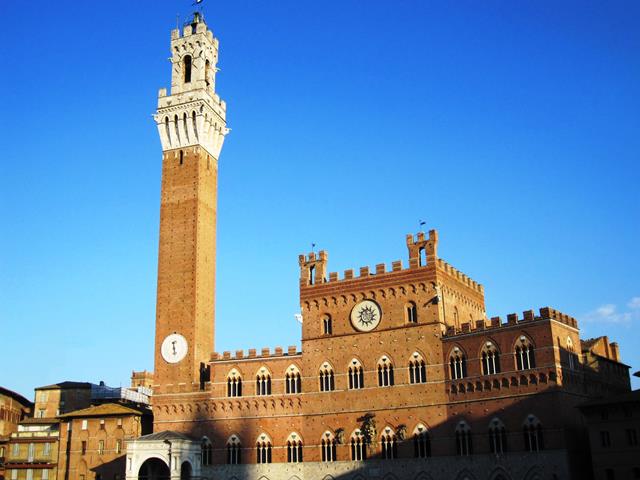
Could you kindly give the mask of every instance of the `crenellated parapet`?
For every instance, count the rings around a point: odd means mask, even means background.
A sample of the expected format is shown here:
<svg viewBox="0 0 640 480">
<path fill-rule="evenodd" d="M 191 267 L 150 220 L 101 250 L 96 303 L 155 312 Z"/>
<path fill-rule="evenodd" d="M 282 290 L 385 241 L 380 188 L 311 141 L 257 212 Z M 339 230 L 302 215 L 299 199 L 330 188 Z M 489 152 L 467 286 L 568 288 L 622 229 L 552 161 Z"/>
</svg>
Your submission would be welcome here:
<svg viewBox="0 0 640 480">
<path fill-rule="evenodd" d="M 210 362 L 219 362 L 245 360 L 260 360 L 287 357 L 298 356 L 302 354 L 295 345 L 288 347 L 286 351 L 278 345 L 273 351 L 268 347 L 263 347 L 258 353 L 258 349 L 252 348 L 248 349 L 246 356 L 244 350 L 216 352 L 211 353 Z"/>
<path fill-rule="evenodd" d="M 430 230 L 428 238 L 423 231 L 415 235 L 407 234 L 406 241 L 409 252 L 409 266 L 404 266 L 402 260 L 396 260 L 392 262 L 390 268 L 384 263 L 377 264 L 372 268 L 368 266 L 362 266 L 357 269 L 346 269 L 342 274 L 330 271 L 327 276 L 328 256 L 327 251 L 312 252 L 307 255 L 299 255 L 300 275 L 300 287 L 306 296 L 325 289 L 335 287 L 344 288 L 350 283 L 354 284 L 370 281 L 381 285 L 386 284 L 392 285 L 398 283 L 398 279 L 420 271 L 422 277 L 429 277 L 433 281 L 437 281 L 436 274 L 447 278 L 444 283 L 451 285 L 455 283 L 466 288 L 480 296 L 484 296 L 484 287 L 470 277 L 458 270 L 442 259 L 437 257 L 437 249 L 438 235 L 436 230 Z"/>
<path fill-rule="evenodd" d="M 437 269 L 444 274 L 460 283 L 474 291 L 481 294 L 484 294 L 484 289 L 483 285 L 477 282 L 467 275 L 457 269 L 439 257 L 437 260 Z"/>
<path fill-rule="evenodd" d="M 550 307 L 541 307 L 537 316 L 533 310 L 528 310 L 524 312 L 521 319 L 517 313 L 511 313 L 507 315 L 507 321 L 503 322 L 502 318 L 498 316 L 492 317 L 490 320 L 480 319 L 473 322 L 465 322 L 461 323 L 459 329 L 454 326 L 449 326 L 446 331 L 445 337 L 453 337 L 470 333 L 484 330 L 488 331 L 508 327 L 546 320 L 554 320 L 564 324 L 574 329 L 578 329 L 578 323 L 575 318 Z"/>
</svg>

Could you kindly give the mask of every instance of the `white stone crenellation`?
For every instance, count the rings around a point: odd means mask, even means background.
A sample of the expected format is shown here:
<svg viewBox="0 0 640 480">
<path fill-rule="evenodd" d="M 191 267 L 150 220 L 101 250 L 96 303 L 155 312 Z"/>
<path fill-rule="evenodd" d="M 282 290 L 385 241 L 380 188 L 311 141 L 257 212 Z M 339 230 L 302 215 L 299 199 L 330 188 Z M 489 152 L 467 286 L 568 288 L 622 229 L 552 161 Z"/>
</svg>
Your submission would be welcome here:
<svg viewBox="0 0 640 480">
<path fill-rule="evenodd" d="M 217 70 L 216 66 L 218 57 L 218 41 L 207 27 L 202 17 L 196 14 L 191 24 L 184 27 L 183 34 L 177 29 L 171 33 L 171 47 L 172 79 L 170 96 L 165 88 L 159 90 L 157 111 L 154 116 L 161 142 L 163 151 L 199 145 L 205 149 L 218 160 L 226 133 L 230 132 L 226 125 L 226 104 L 215 92 L 215 77 Z"/>
</svg>

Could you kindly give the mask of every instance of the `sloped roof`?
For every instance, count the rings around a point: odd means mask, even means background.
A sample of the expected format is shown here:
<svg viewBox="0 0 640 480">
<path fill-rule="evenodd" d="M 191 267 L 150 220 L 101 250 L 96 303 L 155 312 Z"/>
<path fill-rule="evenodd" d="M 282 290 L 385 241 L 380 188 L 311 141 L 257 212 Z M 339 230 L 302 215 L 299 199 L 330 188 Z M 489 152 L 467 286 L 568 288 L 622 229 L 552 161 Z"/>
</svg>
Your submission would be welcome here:
<svg viewBox="0 0 640 480">
<path fill-rule="evenodd" d="M 168 431 L 163 431 L 146 435 L 140 437 L 135 441 L 153 441 L 176 440 L 186 440 L 193 441 L 194 439 L 184 434 L 178 432 L 167 430 Z"/>
<path fill-rule="evenodd" d="M 41 387 L 37 387 L 36 390 L 42 390 L 63 389 L 89 389 L 92 387 L 92 383 L 86 382 L 64 381 L 62 382 Z"/>
<path fill-rule="evenodd" d="M 12 398 L 24 406 L 29 408 L 33 407 L 33 403 L 23 396 L 18 393 L 8 389 L 0 386 L 0 395 L 4 395 Z"/>
<path fill-rule="evenodd" d="M 90 417 L 97 417 L 117 415 L 142 415 L 143 411 L 115 403 L 106 403 L 71 412 L 58 416 L 61 418 Z"/>
</svg>

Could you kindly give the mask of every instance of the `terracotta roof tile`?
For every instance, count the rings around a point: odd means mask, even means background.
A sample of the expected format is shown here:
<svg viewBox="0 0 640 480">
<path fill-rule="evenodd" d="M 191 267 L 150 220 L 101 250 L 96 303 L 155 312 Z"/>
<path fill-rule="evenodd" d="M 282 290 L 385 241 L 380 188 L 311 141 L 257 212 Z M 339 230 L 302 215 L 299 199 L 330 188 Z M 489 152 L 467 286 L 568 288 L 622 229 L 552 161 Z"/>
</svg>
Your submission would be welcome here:
<svg viewBox="0 0 640 480">
<path fill-rule="evenodd" d="M 70 412 L 59 416 L 59 418 L 90 417 L 95 417 L 117 415 L 142 415 L 144 412 L 138 409 L 131 408 L 120 404 L 112 403 L 106 403 L 104 404 L 98 405 L 83 409 Z"/>
</svg>

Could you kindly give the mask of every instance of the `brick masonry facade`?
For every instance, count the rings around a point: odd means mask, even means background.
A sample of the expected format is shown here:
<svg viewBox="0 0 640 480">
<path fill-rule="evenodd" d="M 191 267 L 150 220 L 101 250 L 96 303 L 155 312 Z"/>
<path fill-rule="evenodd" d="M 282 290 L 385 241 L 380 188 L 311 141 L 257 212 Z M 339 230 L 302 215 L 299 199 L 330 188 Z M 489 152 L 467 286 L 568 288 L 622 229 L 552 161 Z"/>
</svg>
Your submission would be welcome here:
<svg viewBox="0 0 640 480">
<path fill-rule="evenodd" d="M 537 479 L 584 478 L 588 473 L 579 453 L 586 444 L 583 426 L 576 405 L 600 393 L 629 390 L 628 368 L 621 364 L 616 344 L 608 344 L 605 355 L 596 355 L 608 373 L 586 360 L 592 356 L 589 343 L 582 344 L 576 319 L 548 307 L 502 318 L 487 318 L 483 286 L 440 258 L 437 231 L 405 236 L 409 265 L 396 261 L 343 273 L 328 272 L 328 252 L 299 255 L 300 278 L 299 295 L 303 325 L 301 350 L 296 347 L 213 353 L 217 164 L 226 128 L 225 105 L 215 92 L 212 67 L 217 60 L 218 43 L 197 13 L 192 24 L 172 32 L 172 92 L 160 91 L 157 119 L 163 150 L 155 362 L 153 389 L 154 435 L 129 444 L 127 479 L 138 478 L 138 472 L 170 468 L 172 478 L 197 472 L 207 478 L 384 478 Z M 183 458 L 164 450 L 157 432 L 166 432 L 166 443 L 179 442 Z M 205 125 L 219 140 L 199 140 Z M 162 350 L 176 335 L 185 340 L 183 346 L 172 340 L 173 350 Z"/>
</svg>

